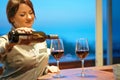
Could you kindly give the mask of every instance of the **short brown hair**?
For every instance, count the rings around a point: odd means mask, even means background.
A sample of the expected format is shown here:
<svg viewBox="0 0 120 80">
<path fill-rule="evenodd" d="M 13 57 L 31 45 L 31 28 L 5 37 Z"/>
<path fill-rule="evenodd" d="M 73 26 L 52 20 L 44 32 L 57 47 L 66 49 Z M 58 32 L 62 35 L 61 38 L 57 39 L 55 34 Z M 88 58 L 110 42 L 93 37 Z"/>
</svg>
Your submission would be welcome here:
<svg viewBox="0 0 120 80">
<path fill-rule="evenodd" d="M 34 15 L 35 15 L 35 14 L 32 2 L 29 0 L 9 0 L 7 6 L 6 11 L 7 17 L 9 22 L 13 25 L 13 22 L 9 19 L 13 18 L 18 10 L 20 4 L 23 3 L 29 6 L 32 10 Z"/>
</svg>

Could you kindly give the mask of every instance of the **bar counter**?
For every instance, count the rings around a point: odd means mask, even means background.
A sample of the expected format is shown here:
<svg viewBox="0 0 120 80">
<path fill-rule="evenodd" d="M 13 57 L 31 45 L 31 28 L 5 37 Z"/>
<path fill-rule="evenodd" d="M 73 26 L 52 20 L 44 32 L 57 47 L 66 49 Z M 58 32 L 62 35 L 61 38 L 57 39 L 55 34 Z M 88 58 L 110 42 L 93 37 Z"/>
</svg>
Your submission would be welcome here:
<svg viewBox="0 0 120 80">
<path fill-rule="evenodd" d="M 85 77 L 76 76 L 78 75 L 76 74 L 80 74 L 82 69 L 80 68 L 65 69 L 63 69 L 61 70 L 61 74 L 65 76 L 64 78 L 53 78 L 53 75 L 55 75 L 55 73 L 49 73 L 46 75 L 39 77 L 38 80 L 115 80 L 114 77 L 113 70 L 112 72 L 112 67 L 110 64 L 109 66 L 95 67 L 85 67 L 84 71 L 85 69 Z"/>
</svg>

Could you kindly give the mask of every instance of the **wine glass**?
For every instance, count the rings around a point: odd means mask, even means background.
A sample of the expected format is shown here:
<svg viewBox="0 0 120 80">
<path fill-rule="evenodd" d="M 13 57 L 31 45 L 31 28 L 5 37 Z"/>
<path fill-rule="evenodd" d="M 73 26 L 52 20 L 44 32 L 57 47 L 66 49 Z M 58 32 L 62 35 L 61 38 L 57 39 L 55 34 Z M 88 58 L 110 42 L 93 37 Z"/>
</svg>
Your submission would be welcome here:
<svg viewBox="0 0 120 80">
<path fill-rule="evenodd" d="M 82 71 L 80 75 L 77 75 L 83 77 L 85 76 L 84 67 L 84 60 L 89 53 L 89 47 L 88 42 L 86 38 L 81 38 L 76 41 L 76 46 L 75 51 L 77 56 L 81 59 L 82 65 Z"/>
<path fill-rule="evenodd" d="M 59 68 L 59 61 L 62 56 L 63 56 L 64 52 L 64 47 L 62 39 L 52 39 L 51 42 L 51 55 L 56 59 L 57 63 L 57 67 Z M 64 76 L 60 74 L 60 72 L 57 73 L 57 74 L 52 77 L 57 78 L 63 78 Z"/>
</svg>

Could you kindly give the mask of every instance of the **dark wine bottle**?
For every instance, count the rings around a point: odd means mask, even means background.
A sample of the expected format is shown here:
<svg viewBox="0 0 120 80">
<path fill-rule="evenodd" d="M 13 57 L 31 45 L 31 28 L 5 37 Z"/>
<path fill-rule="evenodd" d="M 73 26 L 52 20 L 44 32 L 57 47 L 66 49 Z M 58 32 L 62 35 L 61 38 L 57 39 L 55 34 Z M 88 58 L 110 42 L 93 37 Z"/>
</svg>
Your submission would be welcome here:
<svg viewBox="0 0 120 80">
<path fill-rule="evenodd" d="M 58 35 L 53 34 L 47 35 L 43 32 L 41 31 L 34 31 L 30 34 L 24 33 L 19 33 L 16 31 L 11 31 L 10 33 L 9 31 L 8 38 L 11 43 L 18 43 L 20 39 L 30 42 L 43 42 L 47 39 L 58 39 Z"/>
</svg>

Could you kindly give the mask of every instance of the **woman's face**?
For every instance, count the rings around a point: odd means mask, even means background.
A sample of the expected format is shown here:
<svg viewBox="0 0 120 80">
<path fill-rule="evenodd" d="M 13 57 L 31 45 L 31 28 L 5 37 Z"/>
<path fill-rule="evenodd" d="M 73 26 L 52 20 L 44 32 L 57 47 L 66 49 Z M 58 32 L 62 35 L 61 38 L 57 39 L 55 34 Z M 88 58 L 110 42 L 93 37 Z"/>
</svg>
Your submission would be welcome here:
<svg viewBox="0 0 120 80">
<path fill-rule="evenodd" d="M 13 23 L 15 28 L 21 28 L 22 27 L 31 28 L 34 21 L 35 16 L 32 10 L 28 5 L 24 4 L 20 4 L 19 7 L 19 8 L 17 12 L 13 18 L 11 19 Z"/>
</svg>

